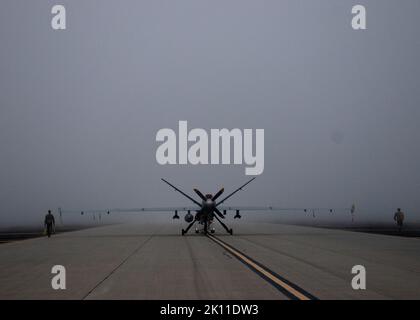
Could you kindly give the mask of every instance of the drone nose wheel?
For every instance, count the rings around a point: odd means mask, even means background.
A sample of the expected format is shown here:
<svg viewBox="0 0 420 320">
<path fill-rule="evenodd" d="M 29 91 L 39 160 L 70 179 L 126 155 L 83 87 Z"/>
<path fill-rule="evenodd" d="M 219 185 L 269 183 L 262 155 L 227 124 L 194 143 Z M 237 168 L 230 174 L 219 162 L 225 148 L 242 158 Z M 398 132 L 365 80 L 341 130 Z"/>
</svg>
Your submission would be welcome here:
<svg viewBox="0 0 420 320">
<path fill-rule="evenodd" d="M 184 236 L 185 232 L 184 228 L 183 230 L 182 228 L 182 236 Z"/>
</svg>

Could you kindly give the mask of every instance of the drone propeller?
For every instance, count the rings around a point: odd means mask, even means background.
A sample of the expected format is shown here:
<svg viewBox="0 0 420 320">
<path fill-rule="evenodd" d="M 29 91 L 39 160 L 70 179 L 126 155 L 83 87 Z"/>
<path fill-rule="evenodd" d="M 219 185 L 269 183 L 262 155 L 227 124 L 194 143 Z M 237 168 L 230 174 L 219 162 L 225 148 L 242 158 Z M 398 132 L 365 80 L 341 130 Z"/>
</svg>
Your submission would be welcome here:
<svg viewBox="0 0 420 320">
<path fill-rule="evenodd" d="M 220 211 L 219 209 L 215 208 L 213 210 L 214 214 L 215 213 L 222 219 L 226 218 L 225 217 Z"/>
<path fill-rule="evenodd" d="M 204 201 L 206 201 L 206 197 L 197 189 L 194 189 L 194 192 Z"/>
<path fill-rule="evenodd" d="M 223 188 L 219 190 L 212 198 L 213 202 L 214 201 L 224 192 L 224 188 Z"/>
</svg>

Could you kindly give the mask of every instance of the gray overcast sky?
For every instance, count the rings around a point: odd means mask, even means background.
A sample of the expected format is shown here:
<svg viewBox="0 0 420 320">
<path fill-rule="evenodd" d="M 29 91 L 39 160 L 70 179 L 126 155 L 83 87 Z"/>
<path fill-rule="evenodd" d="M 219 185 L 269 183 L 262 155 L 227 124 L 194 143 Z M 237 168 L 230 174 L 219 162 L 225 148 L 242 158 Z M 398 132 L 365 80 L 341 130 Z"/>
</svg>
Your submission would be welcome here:
<svg viewBox="0 0 420 320">
<path fill-rule="evenodd" d="M 279 1 L 236 0 L 116 1 L 58 1 L 67 8 L 67 31 L 52 31 L 50 24 L 52 7 L 57 1 L 1 0 L 0 8 L 0 225 L 6 225 L 38 220 L 48 208 L 75 208 L 157 206 L 190 204 L 158 180 L 165 177 L 191 193 L 194 186 L 205 192 L 214 192 L 222 185 L 230 190 L 247 180 L 243 166 L 160 166 L 155 162 L 156 132 L 165 127 L 176 129 L 179 120 L 188 120 L 189 128 L 265 128 L 265 172 L 247 189 L 230 202 L 242 205 L 329 206 L 348 206 L 354 201 L 366 217 L 389 216 L 398 205 L 413 217 L 420 219 L 420 93 L 419 89 L 420 77 L 420 1 L 332 1 L 297 0 Z M 367 10 L 367 31 L 353 31 L 350 25 L 352 4 L 365 3 Z"/>
</svg>

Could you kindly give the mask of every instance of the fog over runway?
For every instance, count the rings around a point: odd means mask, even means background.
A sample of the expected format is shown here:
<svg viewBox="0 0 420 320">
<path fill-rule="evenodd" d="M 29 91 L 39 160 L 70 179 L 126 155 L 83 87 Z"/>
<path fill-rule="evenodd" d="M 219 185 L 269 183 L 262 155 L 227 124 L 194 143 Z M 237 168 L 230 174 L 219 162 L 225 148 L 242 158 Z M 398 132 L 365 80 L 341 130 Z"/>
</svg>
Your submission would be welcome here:
<svg viewBox="0 0 420 320">
<path fill-rule="evenodd" d="M 211 133 L 212 129 L 264 129 L 264 158 L 257 162 L 265 167 L 257 181 L 231 204 L 306 207 L 346 207 L 356 203 L 357 214 L 373 220 L 388 221 L 399 206 L 412 219 L 420 220 L 420 133 L 420 90 L 419 38 L 420 0 L 367 0 L 367 30 L 353 30 L 351 25 L 354 0 L 257 1 L 251 0 L 211 1 L 207 0 L 149 1 L 80 0 L 62 1 L 67 13 L 67 30 L 52 30 L 51 25 L 53 3 L 47 0 L 29 1 L 2 0 L 0 6 L 0 153 L 0 228 L 39 223 L 50 208 L 57 215 L 57 208 L 99 208 L 189 205 L 160 181 L 162 177 L 189 193 L 195 186 L 203 192 L 215 192 L 224 186 L 228 192 L 246 181 L 244 165 L 160 165 L 155 156 L 162 142 L 156 141 L 157 132 L 166 128 L 178 131 L 180 121 L 188 121 L 188 130 L 201 129 Z"/>
<path fill-rule="evenodd" d="M 239 221 L 233 222 L 234 236 L 226 235 L 220 228 L 216 229 L 215 239 L 192 233 L 184 237 L 180 235 L 181 221 L 164 223 L 154 222 L 105 226 L 55 235 L 50 240 L 46 237 L 14 242 L 0 245 L 0 299 L 291 299 L 287 291 L 295 288 L 305 296 L 320 299 L 420 299 L 420 239 L 389 236 L 297 226 Z M 64 265 L 67 273 L 67 290 L 53 290 L 51 286 L 51 268 L 55 265 Z M 367 272 L 367 290 L 353 290 L 351 286 L 351 270 L 354 265 L 363 265 Z M 263 267 L 274 275 L 274 281 L 270 280 L 270 275 L 264 276 L 234 255 L 236 251 Z M 283 285 L 292 287 L 287 290 L 279 288 Z M 275 286 L 276 278 L 283 284 Z M 218 241 L 227 246 L 223 247 Z"/>
</svg>

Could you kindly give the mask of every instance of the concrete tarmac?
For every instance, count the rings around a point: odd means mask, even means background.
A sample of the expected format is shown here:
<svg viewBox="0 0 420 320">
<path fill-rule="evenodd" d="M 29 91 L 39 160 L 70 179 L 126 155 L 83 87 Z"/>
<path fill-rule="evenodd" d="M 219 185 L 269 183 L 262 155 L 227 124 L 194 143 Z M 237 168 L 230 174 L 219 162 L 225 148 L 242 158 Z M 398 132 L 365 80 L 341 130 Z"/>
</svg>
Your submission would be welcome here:
<svg viewBox="0 0 420 320">
<path fill-rule="evenodd" d="M 181 221 L 134 223 L 99 227 L 56 235 L 49 239 L 45 237 L 9 243 L 0 245 L 0 299 L 281 299 L 290 299 L 290 294 L 274 282 L 278 281 L 301 289 L 312 297 L 320 299 L 420 299 L 420 239 L 267 223 L 248 223 L 243 219 L 228 223 L 234 230 L 234 235 L 230 236 L 217 226 L 215 236 L 226 244 L 227 249 L 208 237 L 191 233 L 184 237 L 180 236 L 180 228 L 186 224 Z M 66 269 L 66 290 L 52 290 L 51 281 L 54 276 L 51 272 L 53 265 L 63 265 Z M 366 290 L 354 290 L 350 284 L 354 275 L 350 272 L 355 265 L 363 265 L 366 269 Z M 274 281 L 235 256 L 234 250 L 273 274 Z"/>
</svg>

